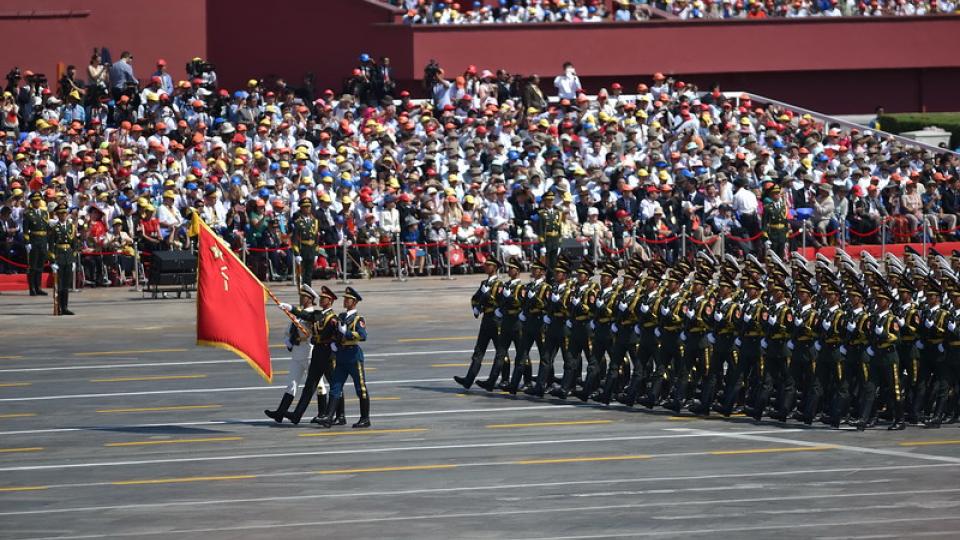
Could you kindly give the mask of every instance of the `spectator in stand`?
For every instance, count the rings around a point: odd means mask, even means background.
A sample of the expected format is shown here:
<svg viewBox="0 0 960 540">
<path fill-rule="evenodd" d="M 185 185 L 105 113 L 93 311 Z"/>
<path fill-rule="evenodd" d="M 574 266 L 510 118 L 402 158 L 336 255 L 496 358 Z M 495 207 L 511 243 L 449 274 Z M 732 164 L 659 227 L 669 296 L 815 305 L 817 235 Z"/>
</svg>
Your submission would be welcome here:
<svg viewBox="0 0 960 540">
<path fill-rule="evenodd" d="M 131 87 L 140 84 L 134 74 L 132 65 L 133 61 L 133 55 L 127 51 L 123 51 L 119 60 L 111 65 L 109 69 L 109 77 L 110 87 L 114 100 L 119 99 L 121 93 Z"/>
</svg>

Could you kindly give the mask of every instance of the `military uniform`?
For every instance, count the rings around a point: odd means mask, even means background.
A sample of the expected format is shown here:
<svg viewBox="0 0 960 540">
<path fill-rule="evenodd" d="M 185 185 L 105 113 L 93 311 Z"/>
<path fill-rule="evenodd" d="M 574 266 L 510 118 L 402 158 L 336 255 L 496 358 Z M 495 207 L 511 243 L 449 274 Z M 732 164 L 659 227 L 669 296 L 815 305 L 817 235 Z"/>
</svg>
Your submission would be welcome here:
<svg viewBox="0 0 960 540">
<path fill-rule="evenodd" d="M 628 387 L 629 382 L 637 378 L 637 389 L 643 383 L 643 367 L 639 365 L 638 344 L 639 336 L 635 329 L 638 322 L 637 307 L 642 296 L 638 291 L 636 283 L 638 277 L 634 268 L 628 268 L 624 275 L 625 282 L 621 288 L 614 302 L 613 322 L 610 327 L 613 342 L 609 352 L 609 366 L 602 390 L 596 399 L 607 405 L 620 387 Z M 631 366 L 627 366 L 628 355 Z M 635 401 L 636 392 L 632 396 Z M 633 283 L 628 284 L 627 280 Z"/>
<path fill-rule="evenodd" d="M 684 344 L 680 337 L 683 326 L 683 311 L 685 303 L 685 296 L 682 290 L 678 288 L 674 292 L 663 291 L 658 300 L 658 313 L 657 325 L 654 330 L 654 335 L 660 342 L 655 360 L 655 367 L 651 376 L 651 385 L 648 394 L 641 404 L 650 409 L 659 402 L 665 384 L 682 362 L 685 353 Z M 676 268 L 665 280 L 669 282 L 681 283 L 682 279 L 677 274 Z M 644 344 L 641 340 L 641 355 Z"/>
<path fill-rule="evenodd" d="M 52 262 L 52 268 L 56 271 L 58 283 L 58 293 L 59 311 L 61 315 L 74 315 L 68 308 L 69 293 L 72 286 L 73 267 L 79 247 L 79 240 L 76 225 L 67 220 L 67 210 L 65 206 L 57 207 L 56 213 L 59 221 L 50 228 L 49 238 L 51 251 L 49 257 Z"/>
<path fill-rule="evenodd" d="M 596 297 L 590 308 L 593 337 L 586 376 L 582 390 L 576 395 L 583 401 L 587 401 L 589 397 L 600 385 L 601 379 L 607 370 L 606 357 L 611 348 L 613 335 L 610 328 L 614 322 L 615 306 L 619 296 L 620 288 L 614 281 L 617 275 L 617 269 L 611 265 L 606 265 L 601 272 L 602 279 L 610 279 L 609 284 L 605 287 L 596 289 Z"/>
<path fill-rule="evenodd" d="M 312 276 L 316 260 L 317 250 L 317 242 L 319 230 L 319 223 L 313 212 L 312 202 L 309 198 L 305 198 L 300 201 L 300 209 L 291 225 L 291 243 L 294 256 L 299 258 L 302 284 L 312 285 Z"/>
<path fill-rule="evenodd" d="M 817 353 L 816 346 L 818 318 L 818 313 L 812 302 L 799 307 L 794 318 L 793 348 L 790 365 L 790 377 L 795 383 L 793 395 L 784 396 L 783 411 L 789 412 L 793 409 L 797 388 L 802 393 L 803 399 L 801 420 L 808 424 L 812 423 L 814 416 L 816 412 L 813 399 L 820 391 L 820 380 L 817 376 Z M 813 292 L 803 286 L 799 289 L 813 296 Z"/>
<path fill-rule="evenodd" d="M 771 249 L 778 255 L 783 255 L 785 251 L 788 238 L 789 226 L 786 203 L 781 199 L 768 201 L 764 206 L 763 221 L 763 227 L 767 238 L 771 244 Z M 779 193 L 781 189 L 776 185 L 773 190 Z"/>
<path fill-rule="evenodd" d="M 728 295 L 719 299 L 713 309 L 713 314 L 710 319 L 713 339 L 711 360 L 702 376 L 700 404 L 697 408 L 691 407 L 691 412 L 707 415 L 713 406 L 717 388 L 720 384 L 724 366 L 727 365 L 727 372 L 732 373 L 737 363 L 737 351 L 734 345 L 737 329 L 736 325 L 739 307 L 732 294 L 736 287 L 728 280 L 722 280 L 720 286 L 728 289 Z"/>
<path fill-rule="evenodd" d="M 896 348 L 899 341 L 899 333 L 901 329 L 898 319 L 888 306 L 877 314 L 871 335 L 871 345 L 866 352 L 869 358 L 869 383 L 866 390 L 869 402 L 871 396 L 882 395 L 886 403 L 888 411 L 893 414 L 893 424 L 887 429 L 896 430 L 904 429 L 904 411 L 902 389 L 900 379 L 900 366 Z M 887 291 L 877 292 L 877 299 L 884 299 L 888 302 L 892 301 Z M 869 412 L 865 407 L 861 411 L 861 421 Z"/>
<path fill-rule="evenodd" d="M 338 403 L 343 397 L 343 387 L 348 377 L 352 378 L 360 404 L 360 419 L 352 428 L 365 428 L 370 426 L 370 398 L 367 390 L 363 352 L 359 344 L 367 340 L 365 319 L 353 308 L 339 314 L 335 320 L 337 324 L 337 338 L 331 346 L 335 353 L 335 364 L 331 386 L 331 395 L 326 419 L 320 426 L 329 427 L 334 412 L 332 404 Z M 363 298 L 351 287 L 347 287 L 343 297 L 358 302 Z"/>
<path fill-rule="evenodd" d="M 50 216 L 46 209 L 30 207 L 23 214 L 23 238 L 29 250 L 28 257 L 28 270 L 27 274 L 29 290 L 31 296 L 48 294 L 42 290 L 42 278 L 44 265 L 47 261 L 48 247 L 48 239 Z M 39 192 L 35 192 L 31 197 L 31 201 L 39 201 L 43 199 Z"/>
<path fill-rule="evenodd" d="M 522 328 L 522 324 L 519 318 L 523 300 L 521 296 L 522 283 L 519 278 L 503 279 L 496 300 L 498 306 L 494 313 L 499 321 L 499 332 L 496 344 L 496 353 L 493 365 L 488 379 L 477 383 L 481 388 L 491 391 L 496 387 L 497 379 L 502 378 L 501 386 L 505 389 L 509 384 L 510 369 L 509 360 L 509 349 L 512 344 L 518 351 L 521 346 L 520 341 Z M 509 271 L 519 272 L 521 268 L 519 260 L 513 259 L 507 265 Z"/>
<path fill-rule="evenodd" d="M 483 358 L 490 343 L 497 344 L 500 330 L 499 326 L 500 322 L 496 314 L 498 307 L 498 297 L 502 284 L 496 273 L 497 263 L 495 259 L 491 258 L 484 263 L 488 268 L 492 265 L 492 271 L 482 283 L 471 299 L 471 304 L 475 318 L 480 318 L 481 322 L 472 357 L 466 376 L 454 378 L 457 383 L 468 389 L 472 386 L 480 370 Z"/>
<path fill-rule="evenodd" d="M 736 350 L 736 360 L 728 374 L 723 399 L 719 412 L 728 417 L 733 411 L 743 386 L 757 390 L 762 384 L 763 368 L 762 345 L 766 315 L 766 308 L 758 294 L 753 297 L 748 296 L 744 300 L 734 321 L 739 337 L 734 338 L 733 346 Z M 743 285 L 744 289 L 749 289 L 755 292 L 759 292 L 760 284 L 749 279 Z M 761 417 L 756 410 L 756 401 L 750 400 L 749 391 L 745 402 L 754 404 L 748 411 L 755 418 Z"/>
<path fill-rule="evenodd" d="M 946 359 L 946 350 L 945 341 L 952 332 L 948 332 L 948 326 L 951 321 L 951 314 L 940 302 L 941 291 L 938 283 L 932 281 L 930 295 L 935 294 L 937 298 L 935 305 L 928 305 L 921 315 L 920 333 L 921 337 L 917 344 L 922 353 L 918 355 L 913 389 L 910 415 L 919 420 L 924 406 L 928 401 L 932 403 L 930 417 L 927 421 L 927 425 L 938 428 L 942 422 L 950 387 L 945 383 L 941 384 L 940 375 L 944 374 L 943 366 Z"/>
<path fill-rule="evenodd" d="M 546 353 L 542 319 L 548 295 L 551 287 L 543 276 L 527 283 L 521 288 L 522 308 L 518 316 L 521 325 L 520 336 L 520 346 L 516 349 L 514 370 L 507 391 L 515 395 L 518 390 L 522 379 L 528 387 L 532 385 L 532 367 L 529 354 L 536 343 L 539 356 L 544 357 Z M 532 264 L 544 272 L 547 268 L 538 261 Z"/>
<path fill-rule="evenodd" d="M 684 328 L 679 337 L 683 344 L 681 353 L 675 356 L 672 369 L 674 397 L 665 407 L 678 413 L 688 399 L 688 389 L 693 376 L 693 370 L 698 369 L 702 374 L 717 369 L 713 360 L 713 342 L 716 338 L 708 332 L 713 312 L 713 303 L 706 291 L 708 284 L 699 277 L 695 281 L 694 285 L 703 289 L 698 294 L 685 303 L 682 309 Z"/>
<path fill-rule="evenodd" d="M 570 294 L 568 305 L 569 312 L 565 325 L 565 333 L 567 337 L 568 349 L 564 364 L 564 373 L 559 387 L 551 391 L 551 395 L 564 399 L 573 392 L 582 375 L 583 362 L 585 358 L 589 361 L 591 354 L 593 338 L 591 307 L 595 303 L 597 295 L 596 284 L 588 278 L 593 269 L 584 263 L 577 271 L 578 276 L 587 277 L 581 283 L 579 277 L 576 283 L 569 286 L 573 288 Z"/>
<path fill-rule="evenodd" d="M 293 412 L 285 416 L 296 425 L 301 420 L 318 388 L 322 388 L 322 378 L 332 385 L 335 363 L 333 347 L 338 338 L 338 323 L 337 316 L 332 307 L 322 307 L 306 313 L 296 309 L 291 311 L 294 315 L 303 319 L 310 327 L 312 350 L 307 377 L 296 407 Z M 320 424 L 328 409 L 336 411 L 336 416 L 333 420 L 333 425 L 346 425 L 343 400 L 332 401 L 327 392 L 321 391 L 318 397 L 318 415 L 311 422 Z M 330 300 L 331 304 L 338 298 L 327 286 L 321 288 L 320 296 Z M 309 289 L 309 284 L 301 286 Z"/>
<path fill-rule="evenodd" d="M 541 248 L 541 252 L 545 255 L 547 268 L 551 271 L 556 267 L 560 250 L 561 230 L 563 220 L 561 211 L 553 206 L 540 208 L 537 212 L 536 231 Z M 552 191 L 543 195 L 543 199 L 549 199 L 553 200 L 555 196 Z"/>
<path fill-rule="evenodd" d="M 773 418 L 785 421 L 788 412 L 784 407 L 789 399 L 791 404 L 795 384 L 789 370 L 790 352 L 787 346 L 793 327 L 793 315 L 786 299 L 782 299 L 768 307 L 765 325 L 765 337 L 761 342 L 761 346 L 764 350 L 764 359 L 762 365 L 762 386 L 757 395 L 754 405 L 754 418 L 759 420 L 762 416 L 775 387 L 781 399 Z M 786 293 L 782 284 L 776 283 L 772 287 Z"/>
<path fill-rule="evenodd" d="M 843 361 L 840 365 L 839 373 L 840 383 L 835 399 L 832 416 L 833 423 L 838 426 L 850 411 L 850 404 L 853 400 L 854 389 L 858 387 L 862 389 L 867 380 L 866 349 L 868 340 L 867 329 L 869 316 L 863 306 L 859 306 L 845 313 L 844 322 L 844 344 L 840 350 L 843 355 Z M 855 288 L 848 291 L 848 296 L 856 295 L 862 299 L 863 293 Z M 856 410 L 869 409 L 866 405 L 861 405 Z"/>
<path fill-rule="evenodd" d="M 632 336 L 624 336 L 618 333 L 618 339 L 623 340 L 628 339 L 635 342 L 635 347 L 626 349 L 632 358 L 632 372 L 629 384 L 624 392 L 617 396 L 617 401 L 628 406 L 633 406 L 639 396 L 645 389 L 644 385 L 649 380 L 657 388 L 651 391 L 650 395 L 643 398 L 644 404 L 649 408 L 654 405 L 663 382 L 663 374 L 654 372 L 659 364 L 661 344 L 659 326 L 661 303 L 665 298 L 663 286 L 656 283 L 660 276 L 655 276 L 652 269 L 641 281 L 644 287 L 649 287 L 645 291 L 636 293 L 634 303 L 634 311 L 626 317 L 634 317 L 636 322 L 631 331 Z M 618 351 L 615 356 L 621 356 Z M 626 346 L 630 344 L 620 342 Z"/>
<path fill-rule="evenodd" d="M 560 352 L 565 365 L 568 354 L 568 339 L 566 335 L 567 303 L 572 290 L 566 278 L 567 267 L 563 264 L 558 264 L 553 270 L 553 282 L 550 287 L 550 291 L 542 319 L 546 354 L 541 355 L 535 386 L 524 391 L 528 394 L 541 397 L 552 385 L 554 381 L 554 362 L 556 355 Z"/>
</svg>

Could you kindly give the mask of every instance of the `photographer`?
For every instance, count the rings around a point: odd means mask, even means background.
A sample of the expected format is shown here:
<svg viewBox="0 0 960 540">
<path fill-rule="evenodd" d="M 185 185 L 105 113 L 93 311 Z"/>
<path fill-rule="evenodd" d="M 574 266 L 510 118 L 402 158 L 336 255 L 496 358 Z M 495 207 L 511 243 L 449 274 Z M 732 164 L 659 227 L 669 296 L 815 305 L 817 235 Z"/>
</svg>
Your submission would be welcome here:
<svg viewBox="0 0 960 540">
<path fill-rule="evenodd" d="M 195 57 L 185 66 L 190 79 L 201 79 L 200 86 L 210 91 L 217 89 L 217 76 L 215 70 L 215 66 L 199 57 Z"/>
<path fill-rule="evenodd" d="M 101 60 L 101 55 L 99 49 L 94 49 L 90 62 L 87 69 L 88 75 L 88 84 L 86 90 L 86 99 L 85 104 L 90 107 L 99 102 L 101 97 L 108 95 L 109 70 L 107 65 L 104 65 Z"/>
<path fill-rule="evenodd" d="M 58 96 L 61 101 L 65 101 L 71 92 L 76 91 L 82 94 L 84 85 L 82 81 L 77 78 L 77 71 L 75 65 L 68 65 L 63 76 L 59 81 Z"/>
<path fill-rule="evenodd" d="M 128 92 L 131 86 L 135 88 L 139 86 L 139 82 L 134 74 L 132 65 L 133 57 L 129 51 L 122 52 L 120 60 L 110 66 L 109 71 L 110 86 L 113 99 L 118 100 L 120 96 Z"/>
</svg>

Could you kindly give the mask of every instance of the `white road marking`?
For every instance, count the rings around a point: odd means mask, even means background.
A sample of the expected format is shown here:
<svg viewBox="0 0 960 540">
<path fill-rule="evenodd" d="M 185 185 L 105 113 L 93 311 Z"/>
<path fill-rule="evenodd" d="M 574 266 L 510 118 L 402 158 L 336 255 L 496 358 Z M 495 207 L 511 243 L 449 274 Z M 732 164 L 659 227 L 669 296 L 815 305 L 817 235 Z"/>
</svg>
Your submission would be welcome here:
<svg viewBox="0 0 960 540">
<path fill-rule="evenodd" d="M 285 388 L 286 385 L 271 385 L 267 386 L 239 387 L 204 388 L 131 392 L 53 395 L 18 398 L 1 398 L 0 402 L 17 402 L 101 398 L 105 398 L 139 396 L 171 394 L 213 393 L 230 392 L 275 390 Z M 367 381 L 368 385 L 446 382 L 450 381 L 450 378 L 442 378 L 414 379 L 384 381 L 375 380 Z"/>
<path fill-rule="evenodd" d="M 84 370 L 115 369 L 146 367 L 155 367 L 216 364 L 246 364 L 244 360 L 236 358 L 230 359 L 204 360 L 168 362 L 128 363 L 59 366 L 43 367 L 0 369 L 0 373 L 17 373 Z M 464 350 L 414 351 L 378 353 L 364 353 L 365 358 L 379 358 L 413 356 L 426 356 L 452 354 L 472 353 L 472 349 Z M 272 357 L 273 361 L 281 361 L 290 360 L 290 357 Z"/>
<path fill-rule="evenodd" d="M 184 463 L 234 461 L 348 454 L 380 454 L 437 450 L 519 447 L 582 443 L 610 442 L 715 437 L 710 433 L 686 433 L 681 434 L 647 435 L 612 437 L 597 437 L 570 439 L 494 442 L 475 442 L 467 444 L 454 444 L 377 448 L 353 448 L 347 449 L 281 453 L 242 454 L 234 455 L 118 461 L 32 465 L 0 468 L 0 472 L 15 472 L 49 470 L 84 469 L 105 467 L 136 466 L 175 463 Z M 752 433 L 781 433 L 783 430 L 759 430 Z"/>
<path fill-rule="evenodd" d="M 866 493 L 742 499 L 728 499 L 700 501 L 647 502 L 616 505 L 507 510 L 501 509 L 489 512 L 472 512 L 380 517 L 371 517 L 367 514 L 356 518 L 293 523 L 288 522 L 278 523 L 154 531 L 128 531 L 121 533 L 64 537 L 54 537 L 62 539 L 125 537 L 207 533 L 216 532 L 271 530 L 283 528 L 328 527 L 332 525 L 361 525 L 375 523 L 460 519 L 495 516 L 513 516 L 567 513 L 571 515 L 579 515 L 584 512 L 601 512 L 615 510 L 628 510 L 660 506 L 680 506 L 734 503 L 745 503 L 822 498 L 881 496 L 897 496 L 899 492 L 885 492 L 878 494 Z M 724 527 L 678 530 L 636 530 L 615 534 L 592 535 L 563 537 L 552 535 L 541 540 L 588 538 L 674 536 L 810 528 L 845 527 L 859 525 L 882 525 L 886 524 L 960 521 L 960 516 L 937 516 L 935 517 L 885 518 L 812 523 L 796 523 L 733 527 Z M 926 490 L 906 493 L 922 494 L 960 491 L 956 489 L 946 490 Z"/>
<path fill-rule="evenodd" d="M 385 491 L 348 492 L 232 499 L 193 500 L 119 505 L 76 507 L 0 512 L 0 516 L 34 515 L 113 510 L 126 510 L 224 505 L 311 500 L 332 498 L 397 497 L 413 495 L 433 495 L 445 493 L 478 492 L 523 489 L 536 489 L 581 486 L 709 480 L 766 477 L 791 477 L 795 475 L 808 475 L 879 472 L 954 467 L 948 464 L 922 464 L 918 465 L 773 471 L 689 476 L 618 478 L 603 480 L 587 480 L 510 484 L 498 484 L 482 486 L 466 486 Z M 660 492 L 681 492 L 702 490 L 706 488 L 689 488 L 685 489 L 654 490 Z M 111 482 L 85 484 L 73 484 L 77 486 L 107 485 Z M 735 484 L 722 489 L 742 489 L 743 484 Z M 303 475 L 302 471 L 277 474 Z M 792 489 L 796 485 L 786 484 L 783 489 Z M 889 482 L 885 479 L 863 482 Z M 498 498 L 498 500 L 515 500 L 510 498 Z M 526 500 L 518 497 L 516 500 Z"/>
<path fill-rule="evenodd" d="M 898 457 L 960 464 L 960 458 L 911 452 L 889 449 L 856 446 L 832 443 L 820 443 L 777 437 L 762 436 L 745 433 L 720 432 L 695 429 L 689 431 L 704 433 L 709 433 L 719 437 L 774 443 L 789 444 L 808 447 L 829 444 L 838 450 L 864 454 L 873 454 Z"/>
</svg>

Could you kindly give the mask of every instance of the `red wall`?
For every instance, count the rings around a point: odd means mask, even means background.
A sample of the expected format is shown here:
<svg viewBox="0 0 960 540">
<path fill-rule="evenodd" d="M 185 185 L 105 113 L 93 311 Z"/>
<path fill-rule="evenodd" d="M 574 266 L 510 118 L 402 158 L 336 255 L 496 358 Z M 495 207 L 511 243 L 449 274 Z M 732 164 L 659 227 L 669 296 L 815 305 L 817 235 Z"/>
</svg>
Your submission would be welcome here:
<svg viewBox="0 0 960 540">
<path fill-rule="evenodd" d="M 193 56 L 206 56 L 206 3 L 201 0 L 1 0 L 0 5 L 0 35 L 3 41 L 0 50 L 0 75 L 6 74 L 13 66 L 45 73 L 52 79 L 55 75 L 57 62 L 76 65 L 84 80 L 92 49 L 96 47 L 108 47 L 116 60 L 125 49 L 133 53 L 135 74 L 141 79 L 153 72 L 155 60 L 162 57 L 167 60 L 169 69 L 175 78 L 185 78 L 184 66 Z M 73 17 L 57 16 L 71 11 L 78 15 Z"/>
</svg>

